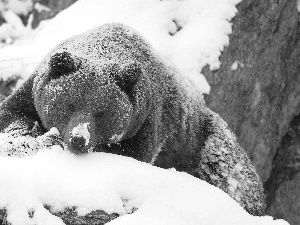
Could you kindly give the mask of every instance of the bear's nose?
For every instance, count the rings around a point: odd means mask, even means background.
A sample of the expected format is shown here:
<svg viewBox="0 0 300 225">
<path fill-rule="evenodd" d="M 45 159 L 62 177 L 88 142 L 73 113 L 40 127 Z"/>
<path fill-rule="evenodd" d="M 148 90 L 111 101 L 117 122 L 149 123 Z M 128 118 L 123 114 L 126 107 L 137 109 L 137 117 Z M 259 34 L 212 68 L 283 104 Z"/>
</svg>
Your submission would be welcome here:
<svg viewBox="0 0 300 225">
<path fill-rule="evenodd" d="M 82 153 L 84 152 L 84 148 L 86 144 L 86 139 L 83 137 L 72 137 L 70 143 L 71 141 L 71 148 L 75 151 L 79 153 L 82 152 Z"/>
</svg>

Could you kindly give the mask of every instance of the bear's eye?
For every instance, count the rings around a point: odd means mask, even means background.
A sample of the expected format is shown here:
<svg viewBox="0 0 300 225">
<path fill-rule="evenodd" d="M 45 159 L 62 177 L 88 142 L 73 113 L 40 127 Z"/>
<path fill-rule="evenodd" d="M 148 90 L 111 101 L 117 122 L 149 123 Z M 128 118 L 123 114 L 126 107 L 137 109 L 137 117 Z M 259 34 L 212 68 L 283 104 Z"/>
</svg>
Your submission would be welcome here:
<svg viewBox="0 0 300 225">
<path fill-rule="evenodd" d="M 75 106 L 73 104 L 69 104 L 68 107 L 71 112 L 75 112 Z"/>
</svg>

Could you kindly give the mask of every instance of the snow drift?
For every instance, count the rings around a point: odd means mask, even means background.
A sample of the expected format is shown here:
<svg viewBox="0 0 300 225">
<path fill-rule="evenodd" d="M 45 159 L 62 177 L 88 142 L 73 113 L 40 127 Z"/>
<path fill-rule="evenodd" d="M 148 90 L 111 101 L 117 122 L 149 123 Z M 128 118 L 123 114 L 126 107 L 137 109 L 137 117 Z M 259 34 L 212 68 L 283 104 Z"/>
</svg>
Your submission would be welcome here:
<svg viewBox="0 0 300 225">
<path fill-rule="evenodd" d="M 53 215 L 42 206 L 47 205 L 51 206 L 51 212 L 57 212 L 69 206 L 77 206 L 77 212 L 82 215 L 97 209 L 101 209 L 109 213 L 117 213 L 121 216 L 109 223 L 116 225 L 120 224 L 143 225 L 150 224 L 195 225 L 203 224 L 207 225 L 222 224 L 235 225 L 265 224 L 287 225 L 286 221 L 278 220 L 274 221 L 271 217 L 255 217 L 250 215 L 240 207 L 237 203 L 221 190 L 187 174 L 174 171 L 157 168 L 130 158 L 104 153 L 92 153 L 79 156 L 63 150 L 58 145 L 48 149 L 42 150 L 35 155 L 21 158 L 0 157 L 0 208 L 6 207 L 7 213 L 7 220 L 13 225 L 37 225 L 44 224 L 59 225 L 64 224 L 61 219 Z M 228 45 L 231 28 L 230 20 L 234 17 L 237 11 L 235 5 L 241 0 L 171 0 L 167 1 L 151 0 L 80 0 L 68 9 L 59 14 L 43 28 L 42 32 L 33 33 L 26 38 L 10 46 L 0 49 L 0 75 L 2 79 L 6 79 L 13 75 L 20 75 L 24 79 L 31 75 L 36 66 L 52 47 L 64 39 L 92 28 L 108 22 L 120 22 L 130 25 L 140 32 L 153 46 L 156 50 L 175 64 L 187 76 L 194 80 L 205 94 L 209 92 L 209 86 L 200 72 L 203 67 L 208 64 L 212 69 L 216 69 L 220 66 L 219 57 L 224 46 Z M 15 149 L 27 155 L 26 149 Z M 32 217 L 28 212 L 34 212 Z M 7 140 L 6 144 L 12 143 Z"/>
<path fill-rule="evenodd" d="M 185 74 L 193 80 L 204 93 L 208 93 L 210 88 L 204 76 L 200 73 L 202 68 L 208 64 L 211 69 L 217 69 L 220 65 L 219 57 L 224 47 L 229 44 L 229 40 L 228 36 L 231 32 L 231 23 L 229 22 L 237 12 L 235 5 L 241 0 L 166 0 L 164 1 L 156 0 L 80 0 L 66 10 L 60 13 L 51 21 L 46 26 L 36 37 L 34 41 L 28 41 L 29 39 L 33 39 L 31 35 L 27 38 L 27 45 L 23 46 L 16 45 L 7 47 L 0 50 L 0 74 L 4 79 L 12 75 L 20 75 L 25 78 L 32 74 L 35 67 L 47 53 L 50 50 L 59 42 L 74 35 L 79 34 L 90 29 L 108 22 L 119 22 L 131 26 L 140 32 L 153 46 L 156 50 L 172 62 Z"/>
<path fill-rule="evenodd" d="M 155 167 L 126 157 L 105 153 L 93 153 L 82 155 L 76 155 L 64 150 L 60 146 L 55 146 L 51 149 L 43 150 L 34 156 L 30 156 L 23 158 L 0 157 L 1 168 L 0 173 L 0 207 L 7 207 L 7 221 L 14 225 L 32 224 L 40 225 L 44 224 L 59 225 L 64 224 L 61 219 L 53 215 L 42 206 L 46 204 L 52 207 L 50 211 L 56 212 L 68 206 L 78 206 L 77 212 L 82 215 L 97 209 L 101 209 L 108 213 L 117 213 L 121 216 L 107 224 L 117 225 L 124 224 L 136 225 L 164 224 L 181 225 L 185 224 L 236 225 L 267 225 L 271 224 L 284 225 L 289 224 L 281 220 L 273 221 L 272 217 L 256 217 L 250 215 L 225 193 L 219 189 L 187 174 Z M 28 211 L 33 212 L 33 218 L 29 216 Z"/>
</svg>

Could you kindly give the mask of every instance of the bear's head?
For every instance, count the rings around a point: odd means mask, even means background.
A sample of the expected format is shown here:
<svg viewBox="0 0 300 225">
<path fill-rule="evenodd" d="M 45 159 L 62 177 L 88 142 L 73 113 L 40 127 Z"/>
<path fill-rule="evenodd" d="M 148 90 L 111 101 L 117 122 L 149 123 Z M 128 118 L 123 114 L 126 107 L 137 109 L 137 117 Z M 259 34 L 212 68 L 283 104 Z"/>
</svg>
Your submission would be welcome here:
<svg viewBox="0 0 300 225">
<path fill-rule="evenodd" d="M 136 133 L 147 116 L 150 109 L 151 94 L 150 81 L 142 67 L 137 62 L 130 60 L 121 63 L 116 60 L 104 60 L 92 61 L 64 50 L 52 52 L 39 67 L 35 74 L 33 90 L 34 101 L 36 109 L 44 127 L 48 130 L 53 127 L 57 127 L 63 137 L 64 141 L 72 152 L 79 154 L 88 152 L 97 145 L 105 145 L 118 142 L 131 137 Z"/>
</svg>

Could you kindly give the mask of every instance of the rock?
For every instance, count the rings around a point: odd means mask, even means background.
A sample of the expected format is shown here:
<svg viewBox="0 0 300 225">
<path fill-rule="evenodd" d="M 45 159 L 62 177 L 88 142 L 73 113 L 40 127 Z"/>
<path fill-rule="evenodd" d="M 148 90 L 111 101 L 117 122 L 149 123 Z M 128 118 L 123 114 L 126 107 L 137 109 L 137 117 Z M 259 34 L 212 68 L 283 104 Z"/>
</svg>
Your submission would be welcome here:
<svg viewBox="0 0 300 225">
<path fill-rule="evenodd" d="M 66 225 L 103 225 L 114 219 L 116 219 L 119 215 L 115 213 L 112 214 L 108 214 L 103 211 L 99 210 L 91 212 L 84 216 L 78 216 L 78 215 L 76 211 L 76 207 L 72 207 L 70 208 L 66 208 L 63 212 L 53 213 L 53 215 L 60 217 Z M 4 209 L 0 209 L 0 224 L 7 224 L 6 219 L 6 210 Z M 34 212 L 27 212 L 30 214 L 30 218 L 34 216 Z M 49 210 L 51 208 L 48 206 L 44 206 L 45 208 Z"/>
<path fill-rule="evenodd" d="M 206 67 L 203 72 L 211 86 L 211 93 L 206 98 L 207 105 L 213 110 L 219 113 L 238 137 L 238 141 L 246 150 L 253 161 L 262 179 L 266 180 L 270 175 L 273 158 L 282 138 L 287 131 L 290 123 L 294 116 L 298 114 L 300 107 L 300 78 L 299 73 L 300 59 L 299 14 L 296 8 L 296 0 L 266 1 L 253 0 L 241 2 L 238 6 L 239 12 L 233 22 L 233 32 L 230 38 L 230 43 L 221 56 L 222 65 L 218 71 L 212 72 Z"/>
<path fill-rule="evenodd" d="M 33 29 L 37 28 L 41 21 L 44 20 L 50 19 L 57 15 L 60 12 L 67 8 L 71 5 L 77 1 L 78 0 L 65 0 L 61 1 L 53 0 L 41 0 L 37 2 L 35 2 L 35 7 L 33 11 L 33 16 L 32 27 Z"/>
<path fill-rule="evenodd" d="M 299 192 L 300 182 L 300 173 L 297 173 L 293 178 L 293 179 L 282 183 L 275 192 L 273 197 L 274 197 L 267 210 L 267 215 L 271 215 L 275 218 L 273 219 L 279 219 L 277 218 L 283 219 L 290 223 L 292 225 L 296 225 L 300 223 L 300 196 Z"/>
<path fill-rule="evenodd" d="M 100 210 L 94 211 L 84 216 L 78 216 L 75 210 L 75 208 L 69 208 L 64 211 L 65 212 L 55 214 L 55 215 L 60 217 L 66 225 L 101 225 L 107 223 L 112 220 L 117 218 L 119 215 L 115 213 L 111 214 L 108 214 L 103 211 Z"/>
<path fill-rule="evenodd" d="M 229 125 L 233 132 L 237 135 L 238 141 L 247 152 L 254 163 L 263 182 L 270 178 L 266 184 L 268 207 L 268 214 L 277 218 L 284 218 L 292 224 L 300 224 L 299 214 L 300 194 L 299 190 L 300 180 L 296 162 L 299 158 L 293 158 L 299 151 L 297 147 L 282 147 L 284 141 L 283 137 L 287 134 L 291 122 L 300 112 L 300 38 L 299 13 L 296 7 L 296 0 L 264 1 L 250 0 L 241 2 L 238 6 L 238 13 L 233 22 L 233 32 L 230 37 L 230 44 L 223 52 L 220 59 L 222 63 L 219 71 L 210 71 L 207 66 L 202 72 L 211 86 L 211 93 L 205 97 L 208 106 L 220 115 Z M 276 160 L 273 159 L 278 149 Z M 284 159 L 280 156 L 289 157 Z M 294 171 L 290 173 L 291 167 Z M 290 153 L 292 148 L 294 153 Z M 285 171 L 280 174 L 280 170 Z"/>
<path fill-rule="evenodd" d="M 293 119 L 290 128 L 288 132 L 284 137 L 280 146 L 274 158 L 273 163 L 272 172 L 270 177 L 267 181 L 265 186 L 268 194 L 267 196 L 268 202 L 267 209 L 267 213 L 274 216 L 276 218 L 282 218 L 286 220 L 291 224 L 300 224 L 300 193 L 299 189 L 300 185 L 300 121 L 300 114 Z"/>
<path fill-rule="evenodd" d="M 35 2 L 35 7 L 32 13 L 33 15 L 33 19 L 31 25 L 32 28 L 35 29 L 38 27 L 41 21 L 50 19 L 54 17 L 57 13 L 58 12 L 55 12 L 49 8 L 44 6 L 41 4 L 37 2 L 36 4 Z"/>
<path fill-rule="evenodd" d="M 49 7 L 53 10 L 58 13 L 59 12 L 67 8 L 71 5 L 77 1 L 78 0 L 66 0 L 62 1 L 52 0 L 41 0 L 40 3 Z"/>
</svg>

